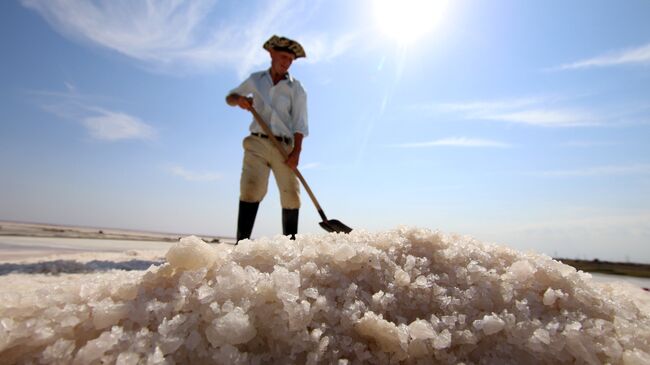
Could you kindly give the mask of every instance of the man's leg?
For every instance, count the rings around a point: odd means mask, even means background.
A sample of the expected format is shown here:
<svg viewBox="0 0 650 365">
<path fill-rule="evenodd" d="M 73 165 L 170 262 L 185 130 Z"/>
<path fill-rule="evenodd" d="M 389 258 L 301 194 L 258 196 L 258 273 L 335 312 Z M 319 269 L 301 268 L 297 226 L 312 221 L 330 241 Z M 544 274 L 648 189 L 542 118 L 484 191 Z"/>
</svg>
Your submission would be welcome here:
<svg viewBox="0 0 650 365">
<path fill-rule="evenodd" d="M 300 203 L 300 187 L 298 179 L 292 169 L 288 167 L 280 155 L 280 159 L 273 159 L 271 162 L 271 167 L 279 189 L 282 208 L 282 215 L 283 235 L 291 236 L 294 240 L 298 230 L 298 222 Z"/>
<path fill-rule="evenodd" d="M 283 235 L 290 236 L 292 240 L 295 240 L 295 235 L 298 231 L 298 227 L 299 209 L 288 209 L 282 208 L 282 217 Z"/>
<path fill-rule="evenodd" d="M 256 202 L 252 203 L 239 200 L 239 206 L 237 228 L 237 243 L 242 240 L 250 238 L 258 209 L 260 203 Z"/>
<path fill-rule="evenodd" d="M 244 155 L 240 184 L 240 197 L 237 230 L 237 243 L 241 240 L 250 238 L 258 209 L 260 203 L 267 191 L 268 181 L 270 169 L 269 164 L 264 156 L 264 146 L 258 137 L 249 136 L 243 141 Z"/>
</svg>

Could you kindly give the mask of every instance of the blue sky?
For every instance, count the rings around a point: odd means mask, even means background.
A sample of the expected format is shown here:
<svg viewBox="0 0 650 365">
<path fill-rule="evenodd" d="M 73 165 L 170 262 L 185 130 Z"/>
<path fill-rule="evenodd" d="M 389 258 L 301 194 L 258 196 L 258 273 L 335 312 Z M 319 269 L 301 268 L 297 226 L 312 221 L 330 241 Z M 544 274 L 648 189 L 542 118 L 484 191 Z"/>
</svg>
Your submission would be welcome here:
<svg viewBox="0 0 650 365">
<path fill-rule="evenodd" d="M 301 158 L 302 171 L 329 217 L 339 219 L 353 228 L 380 231 L 404 224 L 469 235 L 484 241 L 561 256 L 650 262 L 650 29 L 648 1 L 373 1 L 206 1 L 176 2 L 26 0 L 0 2 L 0 169 L 0 219 L 188 233 L 234 235 L 242 154 L 241 143 L 251 119 L 244 111 L 226 106 L 223 96 L 251 72 L 269 67 L 269 59 L 261 45 L 272 33 L 295 38 L 305 46 L 308 57 L 295 62 L 291 70 L 308 91 L 310 130 Z M 273 179 L 261 208 L 253 236 L 274 235 L 280 232 L 280 204 Z M 304 192 L 300 232 L 321 232 L 315 210 Z"/>
</svg>

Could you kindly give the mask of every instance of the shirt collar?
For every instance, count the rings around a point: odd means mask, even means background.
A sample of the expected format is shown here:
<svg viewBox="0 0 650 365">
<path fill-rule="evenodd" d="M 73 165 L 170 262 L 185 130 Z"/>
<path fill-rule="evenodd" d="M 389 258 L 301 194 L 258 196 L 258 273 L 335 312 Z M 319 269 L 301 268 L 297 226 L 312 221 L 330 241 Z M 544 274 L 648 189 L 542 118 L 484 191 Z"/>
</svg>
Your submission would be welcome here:
<svg viewBox="0 0 650 365">
<path fill-rule="evenodd" d="M 286 80 L 290 83 L 293 83 L 294 79 L 291 74 L 287 72 L 284 76 L 284 80 Z M 272 80 L 270 69 L 267 70 L 267 71 L 261 74 L 261 78 L 262 77 L 268 76 L 270 80 L 271 78 Z"/>
</svg>

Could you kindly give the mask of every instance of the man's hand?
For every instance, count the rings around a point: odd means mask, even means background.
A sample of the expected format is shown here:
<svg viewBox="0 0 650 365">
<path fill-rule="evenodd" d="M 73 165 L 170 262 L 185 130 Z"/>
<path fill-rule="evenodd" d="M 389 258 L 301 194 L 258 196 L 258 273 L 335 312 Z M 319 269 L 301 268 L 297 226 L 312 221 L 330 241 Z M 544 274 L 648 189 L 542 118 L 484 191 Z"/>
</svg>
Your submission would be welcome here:
<svg viewBox="0 0 650 365">
<path fill-rule="evenodd" d="M 294 147 L 290 154 L 285 162 L 292 170 L 296 170 L 299 163 L 300 154 L 302 149 L 303 134 L 299 133 L 294 133 Z"/>
<path fill-rule="evenodd" d="M 251 97 L 246 97 L 236 94 L 231 94 L 227 96 L 226 101 L 228 105 L 233 106 L 238 106 L 243 109 L 246 110 L 251 110 L 253 106 L 253 98 Z"/>
<path fill-rule="evenodd" d="M 288 156 L 287 160 L 284 162 L 293 170 L 295 170 L 299 164 L 300 152 L 299 150 L 294 149 Z"/>
<path fill-rule="evenodd" d="M 253 106 L 253 98 L 251 97 L 244 97 L 240 96 L 237 103 L 240 108 L 247 110 L 251 110 Z"/>
</svg>

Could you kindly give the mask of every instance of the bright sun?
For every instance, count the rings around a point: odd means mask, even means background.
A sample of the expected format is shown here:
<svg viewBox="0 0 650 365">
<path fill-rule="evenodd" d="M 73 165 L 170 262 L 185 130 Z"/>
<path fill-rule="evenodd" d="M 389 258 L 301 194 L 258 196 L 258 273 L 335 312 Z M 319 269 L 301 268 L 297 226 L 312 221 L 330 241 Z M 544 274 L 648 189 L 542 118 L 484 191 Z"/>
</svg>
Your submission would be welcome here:
<svg viewBox="0 0 650 365">
<path fill-rule="evenodd" d="M 373 0 L 375 20 L 379 28 L 384 35 L 396 42 L 403 44 L 412 44 L 431 32 L 438 24 L 444 15 L 449 0 Z"/>
</svg>

